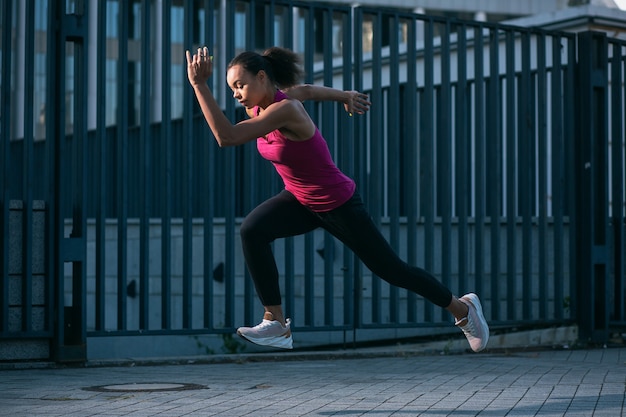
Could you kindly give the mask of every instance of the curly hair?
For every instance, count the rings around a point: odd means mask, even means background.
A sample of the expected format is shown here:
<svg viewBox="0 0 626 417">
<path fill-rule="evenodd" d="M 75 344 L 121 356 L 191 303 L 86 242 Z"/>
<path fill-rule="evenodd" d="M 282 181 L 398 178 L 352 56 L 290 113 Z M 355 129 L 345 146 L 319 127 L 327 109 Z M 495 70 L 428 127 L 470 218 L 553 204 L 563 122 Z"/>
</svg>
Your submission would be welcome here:
<svg viewBox="0 0 626 417">
<path fill-rule="evenodd" d="M 232 59 L 228 66 L 229 69 L 236 65 L 240 65 L 247 71 L 255 75 L 262 70 L 266 73 L 271 81 L 280 88 L 283 89 L 299 84 L 303 76 L 303 72 L 300 66 L 300 60 L 298 55 L 294 52 L 288 49 L 279 47 L 270 47 L 261 54 L 250 51 L 244 52 Z"/>
</svg>

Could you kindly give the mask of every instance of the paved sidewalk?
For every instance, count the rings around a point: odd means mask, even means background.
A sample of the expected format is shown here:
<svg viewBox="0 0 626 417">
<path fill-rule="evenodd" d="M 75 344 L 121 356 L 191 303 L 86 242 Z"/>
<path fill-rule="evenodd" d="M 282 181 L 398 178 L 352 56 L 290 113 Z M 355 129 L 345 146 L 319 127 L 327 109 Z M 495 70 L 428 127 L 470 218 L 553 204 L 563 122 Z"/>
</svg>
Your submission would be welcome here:
<svg viewBox="0 0 626 417">
<path fill-rule="evenodd" d="M 504 354 L 423 355 L 408 348 L 390 351 L 358 350 L 337 352 L 260 354 L 234 357 L 226 361 L 130 366 L 105 366 L 80 368 L 0 370 L 0 415 L 5 416 L 374 416 L 597 416 L 616 417 L 625 416 L 626 348 L 547 351 Z M 149 391 L 156 388 L 166 389 L 162 391 Z"/>
</svg>

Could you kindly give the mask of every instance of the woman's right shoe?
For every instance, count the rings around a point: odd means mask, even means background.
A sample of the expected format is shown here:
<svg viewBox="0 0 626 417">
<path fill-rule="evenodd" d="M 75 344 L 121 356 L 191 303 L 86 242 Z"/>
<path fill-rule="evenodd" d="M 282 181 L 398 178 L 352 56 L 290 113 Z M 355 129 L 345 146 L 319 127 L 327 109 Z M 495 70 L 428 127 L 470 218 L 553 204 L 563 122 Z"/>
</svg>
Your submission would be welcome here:
<svg viewBox="0 0 626 417">
<path fill-rule="evenodd" d="M 241 327 L 237 329 L 237 334 L 249 341 L 262 346 L 268 346 L 285 349 L 292 349 L 293 343 L 290 328 L 290 319 L 286 319 L 286 325 L 284 326 L 278 321 L 273 319 L 273 315 L 269 312 L 265 312 L 262 322 L 253 327 Z"/>
</svg>

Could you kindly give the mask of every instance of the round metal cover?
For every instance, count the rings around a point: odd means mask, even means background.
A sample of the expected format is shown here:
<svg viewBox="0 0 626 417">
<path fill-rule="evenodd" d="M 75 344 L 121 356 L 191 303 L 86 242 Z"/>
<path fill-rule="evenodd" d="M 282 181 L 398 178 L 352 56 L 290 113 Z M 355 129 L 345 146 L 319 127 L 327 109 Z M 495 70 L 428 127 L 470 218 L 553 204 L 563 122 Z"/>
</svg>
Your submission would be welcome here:
<svg viewBox="0 0 626 417">
<path fill-rule="evenodd" d="M 176 383 L 158 382 L 152 382 L 148 383 L 138 383 L 116 384 L 105 385 L 83 388 L 86 390 L 104 392 L 147 392 L 170 391 L 195 390 L 198 389 L 206 389 L 206 386 L 195 384 Z"/>
</svg>

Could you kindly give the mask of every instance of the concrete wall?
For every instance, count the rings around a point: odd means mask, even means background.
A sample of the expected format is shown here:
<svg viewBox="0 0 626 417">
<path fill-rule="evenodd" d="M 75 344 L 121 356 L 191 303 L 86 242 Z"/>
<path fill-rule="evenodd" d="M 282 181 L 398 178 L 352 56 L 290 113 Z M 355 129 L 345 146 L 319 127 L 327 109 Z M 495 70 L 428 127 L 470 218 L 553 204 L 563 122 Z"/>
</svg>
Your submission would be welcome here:
<svg viewBox="0 0 626 417">
<path fill-rule="evenodd" d="M 91 337 L 88 342 L 88 356 L 89 360 L 122 357 L 195 355 L 228 352 L 229 336 L 202 334 L 173 336 Z M 204 226 L 201 219 L 193 222 L 192 235 L 192 306 L 184 306 L 182 294 L 183 231 L 181 222 L 172 222 L 171 324 L 173 329 L 182 329 L 182 312 L 191 309 L 192 329 L 203 329 L 204 297 Z M 507 241 L 506 236 L 506 224 L 501 224 L 501 246 L 498 250 L 502 270 L 497 275 L 498 296 L 492 294 L 492 285 L 489 232 L 484 236 L 486 276 L 468 278 L 468 290 L 473 291 L 480 285 L 483 304 L 488 316 L 495 302 L 503 313 L 499 319 L 513 320 L 522 319 L 524 287 L 521 257 L 522 231 L 519 224 L 515 234 L 516 261 L 516 277 L 509 279 L 506 274 Z M 329 283 L 324 277 L 325 261 L 314 251 L 322 247 L 324 236 L 320 230 L 313 233 L 313 243 L 308 250 L 313 250 L 315 326 L 324 325 L 325 292 L 326 285 L 332 285 L 334 318 L 335 326 L 343 323 L 344 268 L 342 247 L 338 242 L 334 248 L 333 275 Z M 359 330 L 355 332 L 333 331 L 298 332 L 296 347 L 315 346 L 357 341 L 393 339 L 457 331 L 451 324 L 435 328 L 420 328 Z M 532 271 L 530 285 L 532 315 L 536 320 L 540 315 L 539 290 L 544 285 L 548 295 L 547 311 L 550 318 L 554 310 L 563 308 L 569 294 L 569 282 L 563 282 L 565 299 L 554 299 L 554 258 L 547 253 L 548 276 L 539 276 L 539 237 L 535 228 L 533 235 Z M 160 329 L 161 319 L 161 223 L 153 220 L 150 224 L 149 289 L 149 327 L 153 330 Z M 106 229 L 106 261 L 105 328 L 114 332 L 117 325 L 117 223 L 109 220 Z M 286 312 L 296 326 L 304 325 L 305 285 L 304 272 L 306 247 L 303 237 L 295 237 L 294 242 L 294 310 Z M 381 297 L 379 301 L 372 297 L 374 279 L 364 267 L 361 296 L 363 322 L 369 323 L 374 302 L 381 309 L 383 322 L 390 320 L 390 292 L 387 283 L 381 283 Z M 432 272 L 439 277 L 444 263 L 451 265 L 450 287 L 456 294 L 458 288 L 459 258 L 456 226 L 453 231 L 451 253 L 443 253 L 441 246 L 441 231 L 437 225 L 435 236 L 435 264 Z M 238 238 L 235 244 L 234 276 L 224 278 L 233 280 L 234 294 L 234 326 L 257 324 L 244 322 L 244 262 Z M 95 269 L 95 225 L 90 222 L 88 226 L 87 284 L 87 328 L 93 330 L 95 323 Z M 127 283 L 134 281 L 139 290 L 139 222 L 128 221 L 128 269 Z M 215 328 L 224 327 L 226 284 L 210 278 L 213 295 L 211 300 Z M 214 227 L 213 250 L 214 266 L 225 261 L 224 238 L 224 224 L 217 221 Z M 140 298 L 128 296 L 126 300 L 127 330 L 138 330 Z M 474 227 L 470 223 L 468 243 L 466 247 L 469 271 L 473 271 L 476 257 Z M 284 240 L 278 240 L 273 249 L 282 278 L 285 269 Z M 406 318 L 407 296 L 402 289 L 398 301 L 402 321 Z M 547 251 L 554 251 L 553 232 L 550 226 L 545 237 Z M 425 300 L 417 297 L 418 322 L 424 320 Z M 446 317 L 443 311 L 435 308 L 435 323 Z M 512 302 L 516 317 L 510 317 L 505 313 Z M 406 260 L 406 244 L 400 244 L 399 254 Z M 400 235 L 400 242 L 406 242 L 406 228 L 403 224 Z M 255 310 L 260 321 L 262 306 L 255 300 Z M 566 253 L 569 242 L 567 227 L 563 245 Z M 570 276 L 567 258 L 564 262 L 565 275 Z M 420 227 L 418 241 L 424 241 L 424 231 Z M 424 266 L 423 256 L 418 254 L 418 266 Z M 246 352 L 258 349 L 246 343 Z M 383 233 L 388 233 L 388 228 L 383 224 Z M 508 299 L 510 293 L 514 293 L 514 299 Z M 284 277 L 280 288 L 285 289 Z"/>
<path fill-rule="evenodd" d="M 10 208 L 9 271 L 9 324 L 11 333 L 22 330 L 23 299 L 24 285 L 28 285 L 32 294 L 31 325 L 33 331 L 45 331 L 50 312 L 46 306 L 46 284 L 44 251 L 45 237 L 45 206 L 43 202 L 33 203 L 32 263 L 33 281 L 25 284 L 22 277 L 23 211 L 21 202 L 13 201 Z M 250 352 L 263 349 L 230 338 L 231 332 L 223 334 L 198 334 L 194 335 L 89 337 L 88 342 L 88 360 L 102 359 L 200 355 L 246 350 Z M 316 252 L 323 247 L 324 235 L 320 230 L 313 233 L 312 244 L 306 246 L 304 237 L 294 238 L 294 311 L 287 312 L 296 325 L 303 325 L 305 298 L 304 259 L 306 250 L 313 251 L 315 325 L 324 325 L 324 292 L 327 285 L 332 285 L 334 324 L 343 324 L 343 247 L 337 242 L 332 249 L 334 258 L 331 268 L 333 275 L 329 281 L 324 278 L 325 260 Z M 204 224 L 198 219 L 192 226 L 192 306 L 183 305 L 182 290 L 183 230 L 181 221 L 173 221 L 171 230 L 172 262 L 171 288 L 172 328 L 181 329 L 183 310 L 191 308 L 192 328 L 202 330 L 204 307 Z M 437 328 L 361 329 L 354 331 L 297 332 L 296 347 L 336 344 L 411 337 L 429 334 L 457 332 L 451 324 Z M 517 262 L 517 278 L 511 280 L 501 271 L 497 298 L 492 295 L 491 274 L 478 278 L 469 278 L 469 290 L 475 289 L 479 278 L 482 290 L 481 297 L 488 313 L 496 301 L 504 312 L 512 301 L 515 311 L 521 314 L 523 287 L 521 262 Z M 113 332 L 117 324 L 117 223 L 109 219 L 105 229 L 105 282 L 105 327 Z M 152 220 L 149 225 L 150 329 L 158 329 L 161 321 L 161 223 Z M 41 360 L 50 358 L 49 338 L 0 339 L 0 360 Z M 549 298 L 554 289 L 553 260 L 548 254 L 548 277 L 540 277 L 538 270 L 538 253 L 533 253 L 531 286 L 533 318 L 539 314 L 538 290 L 545 282 L 549 297 L 548 310 L 560 309 L 566 301 Z M 95 224 L 90 220 L 87 233 L 87 329 L 93 331 L 95 324 Z M 390 302 L 389 287 L 381 282 L 381 301 L 372 298 L 373 276 L 364 268 L 361 297 L 363 320 L 367 324 L 374 302 L 381 308 L 383 321 L 389 320 Z M 233 280 L 234 292 L 235 326 L 255 324 L 244 322 L 243 309 L 245 277 L 244 262 L 236 232 L 234 276 L 224 278 Z M 128 224 L 127 284 L 134 280 L 139 290 L 139 222 L 130 220 Z M 458 289 L 458 244 L 454 244 L 452 253 L 442 253 L 440 229 L 437 225 L 433 273 L 439 275 L 445 262 L 451 265 L 450 288 Z M 211 276 L 213 296 L 211 300 L 215 327 L 224 326 L 226 285 Z M 213 267 L 225 261 L 224 222 L 215 221 L 213 242 Z M 126 301 L 128 330 L 138 329 L 140 297 L 129 297 Z M 283 239 L 275 243 L 275 254 L 282 276 L 285 268 L 285 248 Z M 470 272 L 474 267 L 474 228 L 470 223 L 467 251 Z M 403 224 L 400 235 L 399 254 L 406 259 L 406 228 Z M 505 260 L 507 244 L 505 224 L 501 229 L 501 258 Z M 399 301 L 401 316 L 406 309 L 407 299 L 405 291 L 400 291 Z M 424 299 L 417 297 L 418 320 L 423 319 Z M 549 226 L 546 247 L 553 251 L 552 230 Z M 507 299 L 508 285 L 514 285 L 515 300 Z M 522 231 L 517 229 L 515 247 L 521 248 Z M 420 227 L 417 241 L 424 241 L 424 231 Z M 535 230 L 533 236 L 535 251 L 539 237 Z M 68 268 L 65 288 L 71 288 Z M 569 282 L 563 282 L 565 294 L 569 294 Z M 489 248 L 489 234 L 485 234 L 484 245 Z M 418 254 L 418 265 L 424 266 L 423 256 Z M 458 241 L 455 226 L 451 242 Z M 566 233 L 563 247 L 568 248 L 569 239 Z M 255 300 L 255 307 L 261 314 L 261 305 Z M 491 263 L 488 257 L 484 261 L 488 269 Z M 383 233 L 388 233 L 388 227 L 383 223 Z M 569 277 L 567 259 L 564 266 Z M 286 284 L 281 280 L 283 291 Z M 68 293 L 66 303 L 70 303 Z"/>
<path fill-rule="evenodd" d="M 9 255 L 8 264 L 9 276 L 2 279 L 8 279 L 8 333 L 28 330 L 36 332 L 45 331 L 49 318 L 46 303 L 47 285 L 47 277 L 45 273 L 45 203 L 41 201 L 34 201 L 32 209 L 33 220 L 32 225 L 31 247 L 32 253 L 32 281 L 24 282 L 23 272 L 23 255 L 24 239 L 23 220 L 24 214 L 22 201 L 11 200 L 9 207 Z M 47 359 L 50 355 L 49 339 L 45 338 L 23 338 L 19 339 L 0 339 L 0 360 L 24 360 Z M 31 292 L 31 329 L 24 329 L 24 323 L 24 293 L 25 288 Z"/>
</svg>

